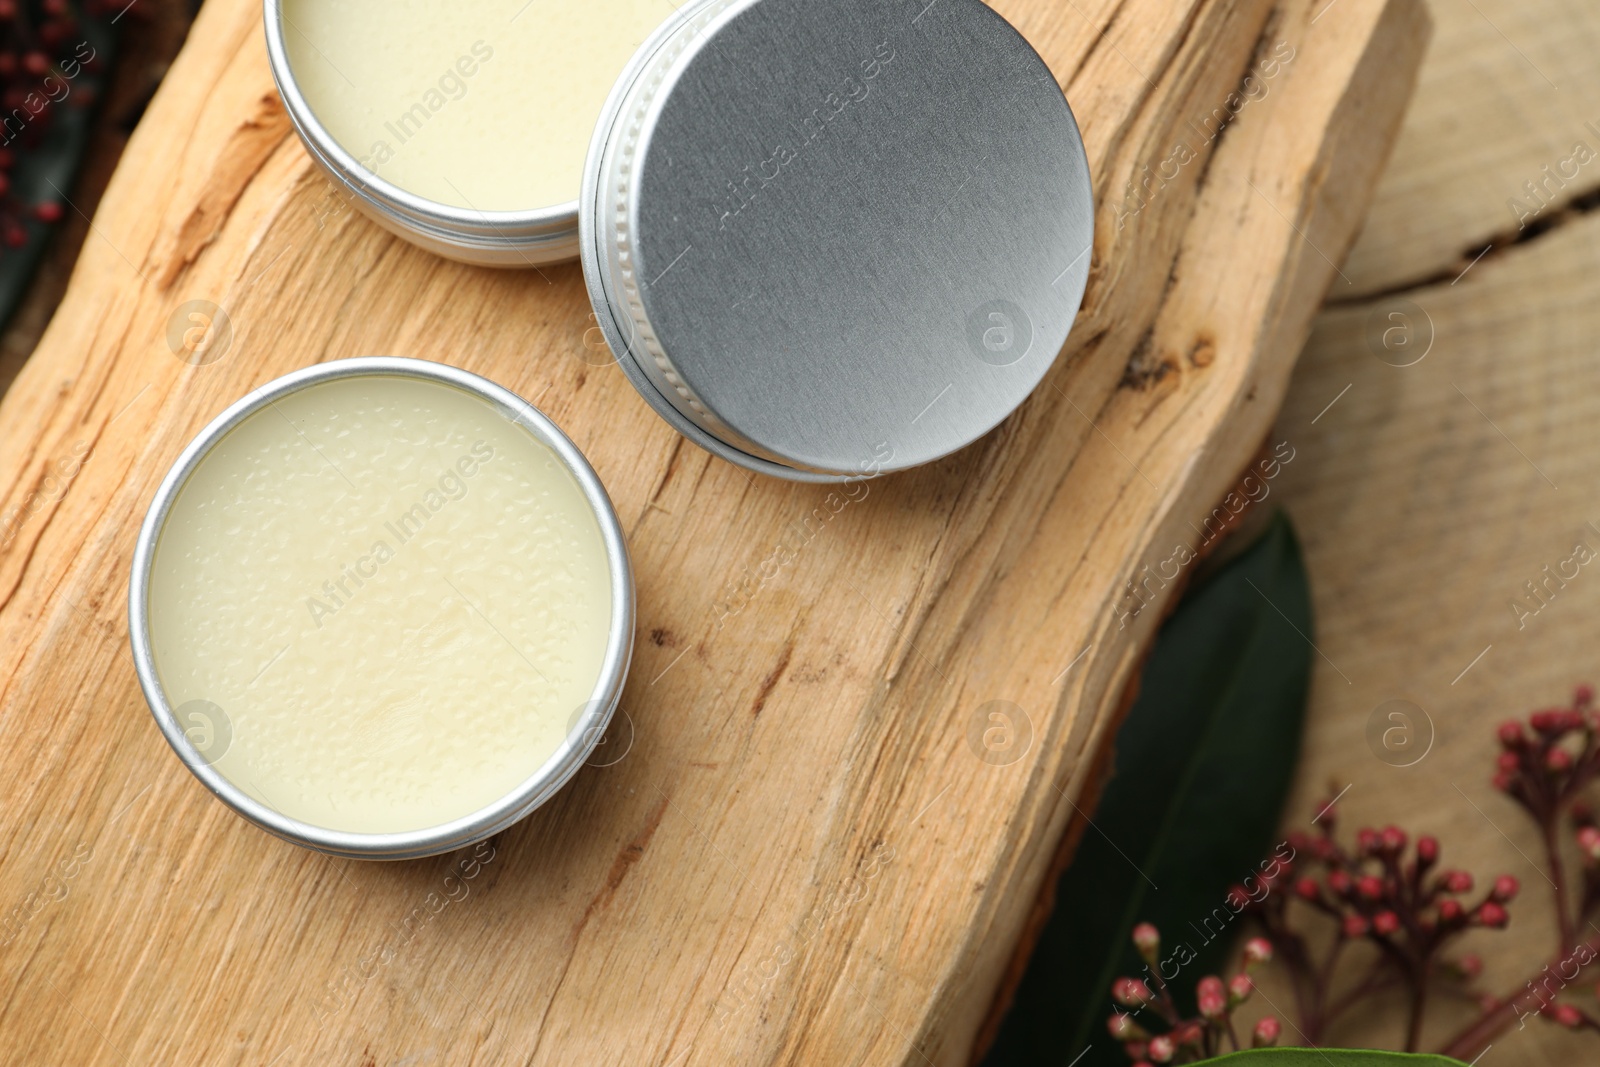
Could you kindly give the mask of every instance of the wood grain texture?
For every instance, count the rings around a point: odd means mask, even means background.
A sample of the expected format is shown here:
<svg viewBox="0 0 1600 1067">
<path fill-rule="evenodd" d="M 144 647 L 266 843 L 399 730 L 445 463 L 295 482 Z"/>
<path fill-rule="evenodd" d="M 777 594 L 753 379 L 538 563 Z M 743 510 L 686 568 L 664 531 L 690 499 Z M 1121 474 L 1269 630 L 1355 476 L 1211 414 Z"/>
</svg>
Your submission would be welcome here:
<svg viewBox="0 0 1600 1067">
<path fill-rule="evenodd" d="M 1512 609 L 1527 596 L 1524 584 L 1571 556 L 1576 542 L 1600 545 L 1600 462 L 1592 438 L 1600 412 L 1600 369 L 1593 356 L 1599 322 L 1593 281 L 1600 266 L 1600 218 L 1591 216 L 1485 261 L 1457 286 L 1442 284 L 1407 294 L 1436 331 L 1432 351 L 1416 366 L 1396 368 L 1375 360 L 1362 335 L 1370 314 L 1385 314 L 1398 297 L 1331 311 L 1319 318 L 1278 425 L 1277 435 L 1296 441 L 1302 458 L 1286 473 L 1280 495 L 1303 537 L 1313 587 L 1318 649 L 1303 762 L 1289 814 L 1291 826 L 1304 826 L 1323 795 L 1349 787 L 1341 806 L 1346 827 L 1393 822 L 1444 841 L 1444 862 L 1486 879 L 1508 872 L 1523 882 L 1509 933 L 1474 933 L 1467 948 L 1485 957 L 1484 990 L 1508 994 L 1556 953 L 1549 889 L 1537 865 L 1540 836 L 1515 805 L 1492 789 L 1495 727 L 1504 719 L 1570 700 L 1573 685 L 1600 679 L 1594 652 L 1600 581 L 1588 566 L 1531 617 Z M 1390 767 L 1368 743 L 1365 729 L 1376 707 L 1391 699 L 1410 700 L 1426 713 L 1435 744 L 1414 767 Z M 1532 1023 L 1503 1037 L 1490 1055 L 1523 1065 L 1593 1062 L 1594 1038 Z M 1400 1032 L 1400 1016 L 1375 1011 L 1329 1039 L 1392 1047 Z M 1445 1004 L 1427 1034 L 1431 1046 L 1465 1021 L 1469 1006 Z M 1348 385 L 1348 392 L 1313 425 L 1311 420 Z M 1592 976 L 1577 990 L 1580 1003 L 1594 989 Z"/>
<path fill-rule="evenodd" d="M 433 259 L 341 210 L 289 131 L 265 69 L 258 4 L 212 0 L 121 163 L 59 314 L 0 408 L 1 508 L 20 517 L 0 554 L 0 897 L 12 922 L 0 951 L 0 1028 L 17 1063 L 963 1063 L 1130 669 L 1151 635 L 1158 610 L 1125 615 L 1128 584 L 1206 517 L 1268 429 L 1312 315 L 1351 241 L 1399 121 L 1429 28 L 1416 0 L 1350 0 L 1315 25 L 1306 3 L 1011 0 L 998 6 L 1045 56 L 1075 105 L 1096 177 L 1099 228 L 1087 301 L 1061 362 L 1030 402 L 983 442 L 932 467 L 870 484 L 869 496 L 834 513 L 825 489 L 758 479 L 695 450 L 658 421 L 595 348 L 577 269 L 492 273 Z M 552 802 L 479 853 L 388 866 L 335 861 L 271 839 L 233 817 L 180 768 L 148 718 L 128 659 L 123 602 L 133 535 L 158 479 L 190 436 L 237 396 L 285 371 L 320 360 L 377 353 L 438 359 L 488 375 L 536 402 L 584 448 L 617 503 L 638 573 L 639 642 L 623 708 L 635 734 L 625 759 L 583 773 Z M 193 368 L 165 347 L 167 319 L 189 299 L 213 300 L 230 315 L 234 341 L 219 362 Z M 1002 766 L 977 742 L 990 700 L 1010 701 L 1028 738 Z M 1190 141 L 1193 158 L 1131 214 L 1125 189 Z M 1247 106 L 1227 104 L 1245 75 L 1284 43 L 1294 54 Z M 763 585 L 745 582 L 782 543 L 794 557 Z M 1222 137 L 1203 138 L 1204 116 L 1238 110 Z"/>
<path fill-rule="evenodd" d="M 1600 187 L 1600 24 L 1589 5 L 1571 0 L 1440 0 L 1429 6 L 1438 25 L 1421 74 L 1418 92 L 1358 240 L 1344 268 L 1353 283 L 1349 291 L 1334 291 L 1333 299 L 1361 297 L 1457 277 L 1487 244 L 1506 245 L 1535 233 L 1573 203 L 1591 199 Z M 1595 154 L 1584 164 L 1573 151 L 1580 142 Z"/>
<path fill-rule="evenodd" d="M 1600 215 L 1568 211 L 1514 245 L 1494 249 L 1458 281 L 1455 274 L 1330 308 L 1318 318 L 1288 393 L 1274 436 L 1295 441 L 1303 458 L 1287 472 L 1278 495 L 1301 531 L 1314 593 L 1317 648 L 1306 741 L 1288 825 L 1303 828 L 1320 798 L 1349 787 L 1341 806 L 1346 827 L 1393 823 L 1442 839 L 1445 863 L 1485 879 L 1508 872 L 1523 882 L 1508 933 L 1475 933 L 1467 947 L 1484 958 L 1483 991 L 1510 995 L 1557 953 L 1551 893 L 1539 866 L 1539 836 L 1516 806 L 1492 789 L 1494 729 L 1502 720 L 1567 701 L 1576 683 L 1600 683 L 1594 652 L 1600 581 L 1588 566 L 1532 616 L 1511 607 L 1581 542 L 1600 548 L 1600 463 L 1592 432 L 1600 417 L 1600 368 L 1594 357 L 1599 324 Z M 1568 4 L 1510 6 L 1475 0 L 1511 40 L 1490 34 L 1465 55 L 1444 46 L 1484 21 L 1468 6 L 1434 5 L 1440 28 L 1374 210 L 1410 218 L 1410 234 L 1437 233 L 1439 250 L 1470 248 L 1510 193 L 1485 186 L 1482 215 L 1472 214 L 1461 194 L 1480 178 L 1506 175 L 1508 145 L 1528 160 L 1574 136 L 1600 147 L 1571 110 L 1594 104 L 1595 53 L 1576 44 L 1600 34 L 1597 14 Z M 1532 1020 L 1497 1039 L 1482 1061 L 1540 1067 L 1595 1062 L 1595 1038 Z M 1416 767 L 1389 767 L 1368 745 L 1366 726 L 1379 703 L 1409 699 L 1429 716 L 1435 746 Z M 1395 1047 L 1404 1024 L 1397 1008 L 1364 1013 L 1328 1039 L 1362 1046 Z M 1425 359 L 1407 368 L 1380 362 L 1372 334 L 1396 324 L 1405 315 L 1415 345 L 1432 340 Z M 1345 269 L 1359 289 L 1387 289 L 1393 279 L 1361 254 L 1378 225 L 1372 220 Z M 1471 1005 L 1444 1003 L 1435 1010 L 1424 1043 L 1435 1047 L 1470 1018 Z M 1592 1010 L 1592 973 L 1570 995 Z M 1558 96 L 1528 68 L 1530 58 L 1561 88 Z M 1413 206 L 1408 216 L 1385 197 L 1402 197 Z"/>
</svg>

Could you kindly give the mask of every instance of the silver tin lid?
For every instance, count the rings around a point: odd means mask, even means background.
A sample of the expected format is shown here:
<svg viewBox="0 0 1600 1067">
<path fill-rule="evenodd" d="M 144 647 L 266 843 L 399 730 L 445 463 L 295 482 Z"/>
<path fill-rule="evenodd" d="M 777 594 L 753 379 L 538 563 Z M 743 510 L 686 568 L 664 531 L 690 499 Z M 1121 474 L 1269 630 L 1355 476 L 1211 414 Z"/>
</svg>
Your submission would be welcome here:
<svg viewBox="0 0 1600 1067">
<path fill-rule="evenodd" d="M 951 453 L 989 432 L 1029 395 L 1058 355 L 1081 302 L 1091 260 L 1093 210 L 1090 174 L 1077 124 L 1050 70 L 1021 36 L 980 0 L 708 0 L 679 12 L 640 49 L 611 94 L 590 148 L 580 204 L 580 245 L 588 291 L 604 334 L 635 386 L 668 421 L 703 447 L 747 468 L 788 478 L 828 481 L 908 468 Z"/>
</svg>

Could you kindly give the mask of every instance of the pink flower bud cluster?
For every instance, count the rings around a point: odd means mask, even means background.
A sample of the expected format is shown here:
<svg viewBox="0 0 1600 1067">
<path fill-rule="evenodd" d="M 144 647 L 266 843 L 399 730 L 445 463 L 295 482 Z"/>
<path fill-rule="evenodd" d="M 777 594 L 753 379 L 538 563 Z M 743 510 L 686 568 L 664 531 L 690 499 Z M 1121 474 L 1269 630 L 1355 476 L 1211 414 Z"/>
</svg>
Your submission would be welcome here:
<svg viewBox="0 0 1600 1067">
<path fill-rule="evenodd" d="M 1256 987 L 1250 972 L 1273 957 L 1271 942 L 1259 937 L 1248 940 L 1244 950 L 1244 969 L 1225 982 L 1218 976 L 1203 976 L 1196 985 L 1197 1015 L 1183 1018 L 1163 981 L 1157 977 L 1155 991 L 1143 979 L 1122 977 L 1112 984 L 1112 1001 L 1129 1012 L 1118 1011 L 1108 1019 L 1108 1030 L 1137 1067 L 1151 1067 L 1156 1064 L 1180 1064 L 1208 1058 L 1222 1052 L 1224 1040 L 1238 1045 L 1232 1022 L 1234 1011 L 1251 997 Z M 1160 959 L 1160 932 L 1150 923 L 1141 923 L 1133 930 L 1132 939 L 1141 957 L 1154 968 Z M 1276 1018 L 1266 1017 L 1255 1025 L 1251 1037 L 1254 1048 L 1275 1045 L 1282 1029 Z M 1135 1021 L 1134 1015 L 1144 1015 L 1145 1024 Z M 1163 1032 L 1153 1032 L 1150 1026 L 1164 1026 Z"/>
<path fill-rule="evenodd" d="M 1516 800 L 1542 825 L 1600 773 L 1600 711 L 1595 710 L 1593 690 L 1585 686 L 1576 689 L 1571 707 L 1546 709 L 1531 714 L 1526 721 L 1511 720 L 1502 724 L 1496 733 L 1501 747 L 1493 780 L 1494 787 Z"/>
<path fill-rule="evenodd" d="M 1331 805 L 1319 820 L 1321 835 L 1292 834 L 1289 841 L 1307 860 L 1304 866 L 1319 865 L 1323 870 L 1320 877 L 1305 872 L 1293 882 L 1295 896 L 1335 920 L 1340 937 L 1349 940 L 1366 938 L 1416 960 L 1428 958 L 1441 943 L 1471 927 L 1505 928 L 1509 921 L 1507 906 L 1521 888 L 1516 878 L 1502 874 L 1481 897 L 1473 901 L 1474 879 L 1467 871 L 1437 868 L 1441 850 L 1437 838 L 1425 835 L 1417 838 L 1413 847 L 1407 833 L 1396 826 L 1358 829 L 1354 850 L 1343 848 L 1333 836 Z"/>
<path fill-rule="evenodd" d="M 0 0 L 0 113 L 10 117 L 0 143 L 0 247 L 18 249 L 27 243 L 29 224 L 58 222 L 65 214 L 61 203 L 52 200 L 31 204 L 22 202 L 13 186 L 13 176 L 21 162 L 34 152 L 65 110 L 85 108 L 93 103 L 93 90 L 83 80 L 73 81 L 84 71 L 103 63 L 85 37 L 78 10 L 92 19 L 116 15 L 123 6 L 109 0 L 88 0 L 77 6 L 66 0 Z"/>
</svg>

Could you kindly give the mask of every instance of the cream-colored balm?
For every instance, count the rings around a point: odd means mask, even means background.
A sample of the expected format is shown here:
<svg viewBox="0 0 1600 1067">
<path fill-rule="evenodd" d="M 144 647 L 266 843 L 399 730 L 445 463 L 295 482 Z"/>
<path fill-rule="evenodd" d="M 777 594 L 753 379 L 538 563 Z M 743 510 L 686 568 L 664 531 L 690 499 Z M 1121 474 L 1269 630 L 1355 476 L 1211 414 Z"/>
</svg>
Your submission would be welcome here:
<svg viewBox="0 0 1600 1067">
<path fill-rule="evenodd" d="M 483 211 L 527 211 L 577 200 L 587 147 L 608 92 L 637 47 L 678 5 L 665 0 L 283 0 L 284 38 L 294 79 L 316 117 L 340 145 L 368 169 L 407 192 L 443 204 Z"/>
<path fill-rule="evenodd" d="M 172 505 L 155 552 L 149 587 L 150 633 L 156 670 L 180 724 L 213 768 L 266 806 L 313 826 L 360 833 L 416 832 L 469 815 L 507 796 L 555 754 L 597 685 L 607 644 L 612 602 L 608 558 L 598 521 L 579 485 L 554 451 L 475 396 L 441 383 L 375 375 L 329 380 L 294 392 L 248 416 L 203 458 Z"/>
</svg>

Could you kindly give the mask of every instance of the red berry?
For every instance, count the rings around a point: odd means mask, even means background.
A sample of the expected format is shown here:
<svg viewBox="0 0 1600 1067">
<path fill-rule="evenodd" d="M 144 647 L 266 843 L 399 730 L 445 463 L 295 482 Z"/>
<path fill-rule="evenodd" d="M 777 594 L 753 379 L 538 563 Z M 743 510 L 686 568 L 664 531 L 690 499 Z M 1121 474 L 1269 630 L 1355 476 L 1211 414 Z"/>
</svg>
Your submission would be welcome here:
<svg viewBox="0 0 1600 1067">
<path fill-rule="evenodd" d="M 1530 716 L 1529 721 L 1534 729 L 1542 733 L 1553 733 L 1558 731 L 1560 727 L 1560 709 L 1537 711 Z"/>
<path fill-rule="evenodd" d="M 1397 854 L 1404 849 L 1408 839 L 1406 834 L 1397 827 L 1389 826 L 1382 831 L 1380 836 L 1382 849 L 1389 854 Z"/>
<path fill-rule="evenodd" d="M 1248 974 L 1241 973 L 1236 975 L 1228 982 L 1228 993 L 1230 1002 L 1234 1004 L 1240 1003 L 1248 999 L 1254 990 L 1254 983 Z"/>
<path fill-rule="evenodd" d="M 1585 707 L 1592 703 L 1594 696 L 1594 690 L 1590 685 L 1580 685 L 1575 689 L 1574 704 L 1579 707 Z"/>
<path fill-rule="evenodd" d="M 30 74 L 41 77 L 50 71 L 50 60 L 44 53 L 37 51 L 30 51 L 22 57 L 22 68 Z"/>
<path fill-rule="evenodd" d="M 1342 932 L 1346 938 L 1356 938 L 1364 936 L 1368 932 L 1369 924 L 1363 916 L 1351 914 L 1344 917 L 1342 924 Z"/>
<path fill-rule="evenodd" d="M 1578 1029 L 1583 1023 L 1583 1013 L 1571 1004 L 1562 1003 L 1555 1006 L 1551 1014 L 1555 1022 L 1564 1027 L 1571 1029 Z"/>
<path fill-rule="evenodd" d="M 1447 898 L 1439 903 L 1439 918 L 1442 923 L 1452 924 L 1460 920 L 1463 915 L 1463 908 L 1457 900 Z"/>
<path fill-rule="evenodd" d="M 1315 880 L 1310 877 L 1302 877 L 1295 884 L 1294 890 L 1297 895 L 1306 900 L 1311 901 L 1317 900 L 1319 896 L 1319 888 Z"/>
<path fill-rule="evenodd" d="M 1515 877 L 1508 875 L 1501 875 L 1496 879 L 1491 892 L 1491 897 L 1494 901 L 1504 904 L 1515 898 L 1521 886 Z"/>
<path fill-rule="evenodd" d="M 1520 769 L 1521 759 L 1517 752 L 1503 751 L 1496 757 L 1496 765 L 1501 772 L 1514 773 Z"/>
<path fill-rule="evenodd" d="M 1478 907 L 1477 914 L 1478 922 L 1487 927 L 1496 928 L 1502 928 L 1507 925 L 1509 916 L 1505 908 L 1493 901 L 1487 901 Z"/>
<path fill-rule="evenodd" d="M 1122 1013 L 1115 1013 L 1107 1019 L 1107 1028 L 1114 1040 L 1127 1041 L 1137 1036 L 1139 1029 L 1130 1016 Z"/>
<path fill-rule="evenodd" d="M 1400 929 L 1400 921 L 1398 916 L 1394 911 L 1387 910 L 1377 913 L 1372 920 L 1372 925 L 1375 932 L 1390 937 Z"/>
<path fill-rule="evenodd" d="M 1439 854 L 1439 844 L 1438 839 L 1430 835 L 1424 835 L 1417 840 L 1416 852 L 1419 862 L 1425 866 L 1431 865 L 1436 862 Z"/>
<path fill-rule="evenodd" d="M 1471 979 L 1482 975 L 1483 963 L 1481 957 L 1475 954 L 1467 954 L 1460 958 L 1456 964 L 1457 968 L 1464 977 Z"/>
<path fill-rule="evenodd" d="M 1563 748 L 1555 747 L 1548 751 L 1545 758 L 1545 763 L 1548 770 L 1557 773 L 1565 772 L 1571 768 L 1573 761 L 1571 755 Z"/>
<path fill-rule="evenodd" d="M 1222 979 L 1211 974 L 1202 978 L 1195 989 L 1195 1003 L 1200 1009 L 1200 1014 L 1213 1021 L 1227 1015 L 1227 995 L 1222 988 Z"/>
<path fill-rule="evenodd" d="M 1148 986 L 1140 979 L 1123 977 L 1113 983 L 1112 992 L 1113 1001 L 1125 1007 L 1141 1008 L 1150 1002 L 1153 998 Z"/>
<path fill-rule="evenodd" d="M 1169 1034 L 1177 1045 L 1198 1045 L 1202 1040 L 1204 1033 L 1204 1028 L 1199 1022 L 1191 1021 L 1178 1025 Z"/>
<path fill-rule="evenodd" d="M 1269 1047 L 1275 1044 L 1281 1034 L 1281 1025 L 1275 1017 L 1267 1016 L 1260 1020 L 1253 1029 L 1252 1036 L 1253 1047 Z"/>
<path fill-rule="evenodd" d="M 1349 894 L 1352 882 L 1348 874 L 1342 870 L 1334 870 L 1328 875 L 1327 884 L 1332 891 L 1341 896 L 1345 896 Z"/>
<path fill-rule="evenodd" d="M 42 222 L 52 224 L 60 221 L 64 213 L 60 204 L 56 202 L 44 202 L 35 206 L 34 211 L 35 216 Z"/>
<path fill-rule="evenodd" d="M 1148 1053 L 1151 1060 L 1157 1063 L 1170 1063 L 1176 1054 L 1176 1044 L 1170 1035 L 1161 1035 L 1152 1039 L 1149 1046 Z"/>
<path fill-rule="evenodd" d="M 1154 952 L 1159 950 L 1160 936 L 1156 927 L 1148 922 L 1136 925 L 1132 932 L 1132 941 L 1141 952 Z"/>
<path fill-rule="evenodd" d="M 1244 948 L 1244 955 L 1247 966 L 1268 962 L 1273 958 L 1273 947 L 1270 941 L 1261 937 L 1254 937 L 1247 941 Z"/>
<path fill-rule="evenodd" d="M 1384 894 L 1384 886 L 1382 880 L 1372 875 L 1365 875 L 1357 880 L 1357 891 L 1364 898 L 1370 900 L 1377 900 L 1382 898 Z"/>
<path fill-rule="evenodd" d="M 1497 731 L 1497 735 L 1501 744 L 1508 748 L 1519 748 L 1525 745 L 1527 739 L 1521 723 L 1515 720 L 1510 720 L 1501 724 Z"/>
<path fill-rule="evenodd" d="M 1369 828 L 1358 829 L 1357 838 L 1357 847 L 1359 852 L 1364 855 L 1369 855 L 1377 851 L 1381 842 L 1380 836 L 1377 831 Z"/>
<path fill-rule="evenodd" d="M 1454 870 L 1443 874 L 1442 882 L 1446 891 L 1457 894 L 1463 894 L 1472 891 L 1474 881 L 1469 872 Z"/>
</svg>

